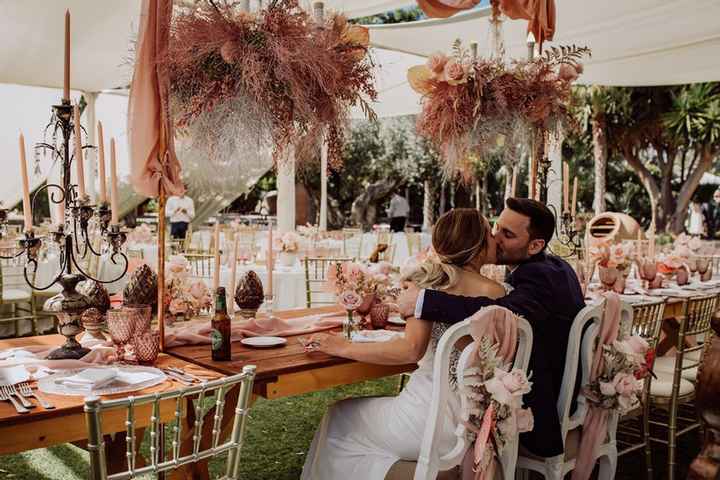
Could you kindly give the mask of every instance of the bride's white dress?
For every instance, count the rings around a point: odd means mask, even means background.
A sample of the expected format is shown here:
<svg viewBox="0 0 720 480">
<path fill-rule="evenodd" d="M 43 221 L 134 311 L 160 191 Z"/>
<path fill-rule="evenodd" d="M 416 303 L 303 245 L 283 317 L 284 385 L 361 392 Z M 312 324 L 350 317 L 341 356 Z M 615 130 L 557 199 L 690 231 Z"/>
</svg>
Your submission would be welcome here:
<svg viewBox="0 0 720 480">
<path fill-rule="evenodd" d="M 429 411 L 433 380 L 433 362 L 439 338 L 447 329 L 449 325 L 434 323 L 430 342 L 423 357 L 418 364 L 418 368 L 410 376 L 410 380 L 400 394 L 394 397 L 376 397 L 347 399 L 334 404 L 324 416 L 311 444 L 301 476 L 301 480 L 382 480 L 392 465 L 399 460 L 417 461 Z M 440 443 L 442 452 L 448 451 L 454 444 L 454 434 L 460 414 L 460 401 L 458 395 L 450 395 L 441 419 L 443 428 Z M 454 351 L 451 361 L 451 372 L 456 367 L 459 352 Z"/>
</svg>

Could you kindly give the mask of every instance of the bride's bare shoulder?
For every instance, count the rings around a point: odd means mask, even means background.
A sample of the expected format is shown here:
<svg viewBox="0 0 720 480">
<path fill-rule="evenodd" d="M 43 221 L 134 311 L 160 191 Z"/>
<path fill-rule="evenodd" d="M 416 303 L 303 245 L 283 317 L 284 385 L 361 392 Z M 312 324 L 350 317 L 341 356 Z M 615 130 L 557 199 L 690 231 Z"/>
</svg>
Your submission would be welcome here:
<svg viewBox="0 0 720 480">
<path fill-rule="evenodd" d="M 480 281 L 476 281 L 463 285 L 464 288 L 460 288 L 461 291 L 453 292 L 447 292 L 450 293 L 455 293 L 463 296 L 476 297 L 482 296 L 494 299 L 505 296 L 508 293 L 503 285 L 490 279 L 485 278 Z"/>
</svg>

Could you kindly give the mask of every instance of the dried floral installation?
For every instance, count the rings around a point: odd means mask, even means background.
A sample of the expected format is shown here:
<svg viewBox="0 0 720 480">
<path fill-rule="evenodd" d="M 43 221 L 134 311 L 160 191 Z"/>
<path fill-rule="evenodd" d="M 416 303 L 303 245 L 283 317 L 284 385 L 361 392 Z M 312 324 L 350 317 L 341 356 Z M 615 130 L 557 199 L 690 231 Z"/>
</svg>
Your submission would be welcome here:
<svg viewBox="0 0 720 480">
<path fill-rule="evenodd" d="M 445 162 L 446 174 L 459 175 L 468 180 L 472 173 L 472 158 L 493 152 L 501 147 L 504 155 L 514 156 L 516 146 L 530 139 L 544 139 L 560 127 L 571 124 L 571 117 L 568 111 L 572 83 L 582 71 L 581 58 L 590 53 L 589 49 L 575 46 L 550 48 L 541 56 L 531 61 L 513 61 L 507 64 L 500 58 L 474 58 L 457 39 L 450 57 L 438 52 L 431 56 L 425 65 L 412 67 L 408 72 L 408 79 L 412 88 L 423 96 L 422 110 L 417 121 L 418 132 L 434 143 Z"/>
<path fill-rule="evenodd" d="M 293 0 L 274 0 L 263 10 L 254 13 L 241 11 L 232 6 L 209 0 L 197 9 L 176 14 L 172 24 L 169 54 L 163 61 L 169 73 L 173 112 L 179 132 L 191 136 L 195 147 L 202 146 L 212 160 L 225 152 L 227 125 L 243 125 L 239 130 L 251 146 L 272 146 L 275 160 L 283 159 L 290 145 L 301 149 L 316 142 L 324 131 L 330 164 L 338 167 L 350 106 L 357 105 L 373 120 L 374 114 L 368 102 L 376 99 L 372 62 L 368 55 L 369 34 L 366 28 L 349 24 L 343 15 L 332 13 L 319 24 Z"/>
</svg>

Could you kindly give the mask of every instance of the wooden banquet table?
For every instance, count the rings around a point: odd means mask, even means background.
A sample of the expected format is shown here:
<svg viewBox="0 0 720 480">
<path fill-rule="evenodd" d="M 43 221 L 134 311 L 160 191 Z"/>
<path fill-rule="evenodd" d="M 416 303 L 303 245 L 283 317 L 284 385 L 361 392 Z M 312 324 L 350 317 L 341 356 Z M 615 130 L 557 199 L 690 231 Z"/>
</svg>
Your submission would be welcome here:
<svg viewBox="0 0 720 480">
<path fill-rule="evenodd" d="M 245 365 L 257 365 L 254 389 L 254 394 L 268 399 L 284 397 L 317 391 L 336 386 L 408 372 L 417 368 L 417 364 L 403 365 L 375 365 L 332 356 L 319 352 L 307 353 L 298 339 L 301 335 L 287 337 L 288 343 L 282 347 L 261 349 L 248 347 L 236 341 L 232 346 L 232 361 L 212 361 L 209 345 L 187 345 L 168 349 L 167 354 L 226 375 L 240 373 Z M 335 312 L 344 313 L 336 306 L 274 312 L 279 318 L 296 318 L 309 315 Z"/>
</svg>

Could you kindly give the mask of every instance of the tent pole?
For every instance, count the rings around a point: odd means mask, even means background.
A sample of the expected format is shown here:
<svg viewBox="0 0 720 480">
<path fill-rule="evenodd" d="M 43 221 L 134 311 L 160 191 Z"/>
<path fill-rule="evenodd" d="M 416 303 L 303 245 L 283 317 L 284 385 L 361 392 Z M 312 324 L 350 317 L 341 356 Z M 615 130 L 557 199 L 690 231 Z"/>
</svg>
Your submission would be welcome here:
<svg viewBox="0 0 720 480">
<path fill-rule="evenodd" d="M 158 216 L 158 285 L 158 323 L 160 342 L 160 351 L 164 353 L 165 349 L 164 315 L 165 295 L 165 243 L 166 220 L 165 214 L 166 204 L 166 196 L 162 181 L 160 182 L 158 199 L 159 201 Z"/>
</svg>

